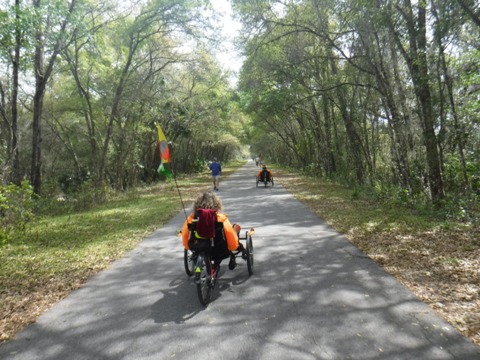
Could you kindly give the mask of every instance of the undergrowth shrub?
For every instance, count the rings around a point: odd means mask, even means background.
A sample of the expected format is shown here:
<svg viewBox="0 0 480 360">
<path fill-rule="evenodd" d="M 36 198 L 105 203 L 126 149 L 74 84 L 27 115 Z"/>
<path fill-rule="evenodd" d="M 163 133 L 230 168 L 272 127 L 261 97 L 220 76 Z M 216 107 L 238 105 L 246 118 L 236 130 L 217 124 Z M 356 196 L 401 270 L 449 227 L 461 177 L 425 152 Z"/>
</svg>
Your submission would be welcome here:
<svg viewBox="0 0 480 360">
<path fill-rule="evenodd" d="M 478 224 L 480 221 L 480 205 L 479 201 L 480 199 L 478 195 L 474 193 L 468 193 L 460 195 L 447 195 L 442 202 L 442 210 L 446 219 L 451 220 L 458 222 Z"/>
<path fill-rule="evenodd" d="M 16 231 L 23 231 L 27 223 L 35 217 L 35 199 L 36 197 L 28 181 L 23 181 L 20 186 L 12 184 L 5 186 L 0 186 L 0 244 L 4 244 L 9 241 L 12 233 Z"/>
<path fill-rule="evenodd" d="M 353 188 L 352 195 L 352 199 L 365 199 L 378 202 L 392 206 L 405 206 L 411 208 L 415 208 L 422 207 L 426 205 L 430 205 L 430 198 L 424 193 L 418 193 L 414 194 L 411 190 L 388 184 L 378 182 L 372 185 L 357 186 Z"/>
<path fill-rule="evenodd" d="M 43 196 L 37 201 L 37 209 L 39 214 L 46 215 L 56 215 L 89 210 L 105 202 L 113 191 L 106 186 L 102 187 L 95 187 L 92 182 L 88 181 L 78 186 L 75 190 L 68 193 L 59 192 L 53 185 L 49 190 L 45 190 Z"/>
<path fill-rule="evenodd" d="M 447 194 L 441 202 L 433 204 L 426 193 L 413 195 L 409 190 L 397 187 L 378 183 L 373 186 L 354 187 L 352 192 L 351 199 L 365 199 L 379 202 L 386 205 L 395 206 L 405 206 L 422 213 L 433 213 L 440 218 L 450 221 L 475 224 L 480 224 L 480 196 L 473 191 Z"/>
<path fill-rule="evenodd" d="M 373 185 L 369 186 L 358 186 L 354 188 L 352 194 L 352 198 L 357 199 L 362 198 L 380 202 L 384 203 L 388 203 L 393 205 L 397 204 L 402 205 L 410 205 L 412 201 L 411 194 L 407 189 L 403 189 L 398 187 L 384 184 L 378 182 Z"/>
</svg>

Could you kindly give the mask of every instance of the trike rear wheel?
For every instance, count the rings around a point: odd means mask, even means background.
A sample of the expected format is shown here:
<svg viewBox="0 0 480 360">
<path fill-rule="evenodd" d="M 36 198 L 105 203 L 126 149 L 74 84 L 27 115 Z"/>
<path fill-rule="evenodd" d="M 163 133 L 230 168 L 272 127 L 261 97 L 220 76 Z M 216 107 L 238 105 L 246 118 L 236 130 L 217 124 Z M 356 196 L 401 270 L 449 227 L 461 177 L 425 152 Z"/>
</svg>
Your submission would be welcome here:
<svg viewBox="0 0 480 360">
<path fill-rule="evenodd" d="M 204 254 L 200 254 L 197 259 L 195 267 L 195 279 L 197 290 L 198 297 L 202 305 L 205 306 L 209 303 L 210 299 L 212 286 L 211 285 L 212 281 L 211 276 L 211 263 L 209 258 Z"/>
<path fill-rule="evenodd" d="M 188 276 L 192 276 L 194 273 L 195 267 L 195 263 L 192 251 L 185 249 L 184 250 L 184 263 L 185 271 Z"/>
</svg>

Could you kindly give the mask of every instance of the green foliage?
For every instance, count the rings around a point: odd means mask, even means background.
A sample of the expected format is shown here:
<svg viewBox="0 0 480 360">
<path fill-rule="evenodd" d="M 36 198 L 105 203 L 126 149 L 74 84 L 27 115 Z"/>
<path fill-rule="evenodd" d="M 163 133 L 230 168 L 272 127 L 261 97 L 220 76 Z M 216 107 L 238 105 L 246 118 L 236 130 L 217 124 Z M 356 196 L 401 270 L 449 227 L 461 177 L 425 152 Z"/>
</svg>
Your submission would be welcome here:
<svg viewBox="0 0 480 360">
<path fill-rule="evenodd" d="M 60 206 L 53 200 L 42 199 L 41 208 L 51 210 L 56 207 L 73 209 L 86 208 L 91 197 L 98 199 L 88 188 L 90 180 L 107 185 L 116 190 L 131 189 L 143 182 L 151 183 L 157 180 L 158 156 L 155 151 L 156 143 L 155 122 L 160 123 L 173 148 L 172 158 L 179 173 L 200 168 L 195 159 L 210 158 L 212 153 L 222 153 L 227 158 L 236 156 L 240 147 L 236 140 L 242 136 L 243 114 L 231 104 L 235 101 L 228 79 L 212 52 L 215 35 L 209 22 L 215 15 L 206 8 L 209 2 L 205 0 L 184 0 L 173 2 L 166 0 L 151 0 L 135 4 L 107 1 L 76 1 L 74 12 L 68 16 L 68 3 L 57 0 L 38 3 L 38 8 L 27 2 L 21 2 L 20 9 L 15 9 L 11 1 L 0 9 L 0 80 L 6 108 L 10 109 L 12 54 L 16 44 L 15 29 L 18 24 L 21 31 L 21 55 L 20 83 L 32 83 L 32 51 L 37 29 L 43 31 L 46 55 L 50 55 L 58 42 L 61 50 L 45 92 L 42 126 L 42 187 L 47 188 L 41 194 L 52 197 L 62 192 L 67 200 Z M 19 93 L 18 146 L 22 170 L 30 167 L 31 107 L 24 107 L 32 96 L 32 86 Z M 1 164 L 12 164 L 11 152 L 8 147 L 12 132 L 4 131 L 8 123 L 2 120 L 0 130 Z M 185 44 L 198 47 L 187 54 L 182 50 Z M 63 33 L 59 24 L 65 21 L 67 27 Z M 12 178 L 6 171 L 0 179 Z M 60 189 L 54 184 L 58 178 Z M 16 21 L 17 12 L 21 18 Z"/>
<path fill-rule="evenodd" d="M 377 202 L 384 207 L 400 207 L 412 209 L 424 214 L 434 214 L 439 219 L 443 219 L 449 222 L 456 222 L 474 224 L 480 223 L 480 196 L 472 192 L 453 195 L 448 194 L 435 209 L 428 201 L 412 194 L 408 189 L 404 189 L 382 183 L 377 183 L 373 186 L 369 186 L 355 187 L 351 192 L 351 199 L 356 200 L 365 200 Z"/>
<path fill-rule="evenodd" d="M 36 202 L 36 209 L 39 215 L 44 216 L 48 216 L 64 214 L 71 214 L 77 212 L 81 212 L 90 210 L 104 203 L 113 196 L 114 192 L 109 186 L 95 186 L 93 182 L 89 181 L 84 181 L 75 185 L 74 189 L 70 188 L 70 191 L 54 196 L 55 190 L 51 189 L 44 189 L 45 196 L 39 198 Z"/>
<path fill-rule="evenodd" d="M 13 232 L 20 232 L 24 230 L 27 223 L 34 218 L 35 201 L 35 196 L 32 188 L 27 181 L 23 181 L 19 187 L 13 184 L 5 186 L 0 186 L 0 244 L 8 242 Z"/>
<path fill-rule="evenodd" d="M 464 17 L 458 3 L 450 2 L 426 8 L 428 21 L 426 32 L 436 38 L 420 52 L 429 54 L 426 59 L 414 51 L 411 41 L 424 29 L 415 29 L 420 12 L 408 2 L 394 6 L 388 2 L 375 5 L 370 1 L 276 2 L 274 7 L 267 1 L 250 2 L 242 0 L 235 0 L 236 9 L 246 26 L 252 30 L 245 39 L 246 60 L 240 76 L 241 105 L 251 116 L 256 133 L 252 140 L 253 151 L 280 162 L 285 166 L 296 164 L 310 173 L 323 174 L 344 183 L 360 185 L 353 197 L 365 196 L 385 202 L 423 206 L 443 197 L 444 190 L 449 196 L 466 194 L 465 172 L 475 190 L 480 146 L 478 99 L 479 83 L 478 28 Z M 417 88 L 420 84 L 429 90 L 431 99 L 420 106 Z M 412 64 L 422 62 L 426 74 L 420 76 L 412 71 Z"/>
<path fill-rule="evenodd" d="M 207 164 L 207 160 L 201 159 L 197 159 L 193 162 L 193 166 L 192 168 L 193 172 L 199 172 L 205 169 L 205 168 Z"/>
<path fill-rule="evenodd" d="M 480 223 L 480 196 L 474 193 L 469 193 L 465 194 L 449 195 L 442 202 L 440 211 L 446 219 L 456 222 L 478 224 Z"/>
<path fill-rule="evenodd" d="M 465 191 L 465 185 L 463 177 L 462 169 L 462 165 L 458 157 L 451 154 L 447 156 L 444 162 L 444 170 L 443 172 L 446 185 L 450 191 L 462 192 Z M 458 186 L 462 184 L 464 186 Z"/>
<path fill-rule="evenodd" d="M 358 200 L 360 199 L 378 202 L 387 207 L 389 206 L 393 207 L 400 206 L 408 208 L 417 208 L 423 206 L 424 202 L 417 199 L 410 190 L 382 182 L 377 182 L 370 186 L 365 185 L 363 186 L 356 186 L 352 191 L 352 199 Z"/>
<path fill-rule="evenodd" d="M 90 180 L 88 173 L 84 171 L 80 174 L 68 175 L 65 174 L 61 176 L 58 181 L 61 188 L 64 193 L 68 195 L 77 193 L 82 192 L 82 186 Z"/>
</svg>

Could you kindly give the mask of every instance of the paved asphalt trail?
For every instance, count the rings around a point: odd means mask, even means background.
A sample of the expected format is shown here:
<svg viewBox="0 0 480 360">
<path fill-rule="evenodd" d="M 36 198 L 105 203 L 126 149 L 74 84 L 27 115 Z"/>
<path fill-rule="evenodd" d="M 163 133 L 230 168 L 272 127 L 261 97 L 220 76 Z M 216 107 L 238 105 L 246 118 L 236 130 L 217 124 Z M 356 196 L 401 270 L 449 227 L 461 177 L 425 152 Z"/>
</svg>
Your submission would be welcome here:
<svg viewBox="0 0 480 360">
<path fill-rule="evenodd" d="M 340 359 L 480 359 L 480 349 L 435 315 L 433 311 L 377 266 L 342 236 L 333 230 L 278 184 L 273 187 L 255 187 L 255 165 L 251 161 L 229 178 L 221 182 L 219 194 L 232 221 L 241 223 L 245 230 L 251 226 L 257 228 L 253 241 L 255 252 L 255 274 L 249 278 L 245 262 L 239 259 L 239 266 L 233 271 L 229 271 L 226 263 L 222 265 L 221 277 L 213 295 L 213 302 L 205 309 L 199 304 L 192 279 L 186 276 L 183 266 L 183 252 L 179 238 L 174 235 L 184 221 L 183 212 L 161 229 L 154 232 L 133 251 L 42 315 L 35 324 L 28 327 L 13 340 L 0 346 L 0 359 L 30 360 L 45 359 L 73 360 L 80 359 L 106 360 L 129 359 L 265 360 Z"/>
</svg>

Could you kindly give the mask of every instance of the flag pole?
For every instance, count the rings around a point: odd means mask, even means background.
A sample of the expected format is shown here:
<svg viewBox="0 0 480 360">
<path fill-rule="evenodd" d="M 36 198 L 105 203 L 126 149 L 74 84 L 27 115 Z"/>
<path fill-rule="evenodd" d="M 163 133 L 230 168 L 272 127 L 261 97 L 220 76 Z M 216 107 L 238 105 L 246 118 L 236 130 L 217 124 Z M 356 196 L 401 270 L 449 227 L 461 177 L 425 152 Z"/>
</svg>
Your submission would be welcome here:
<svg viewBox="0 0 480 360">
<path fill-rule="evenodd" d="M 164 135 L 163 131 L 160 126 L 160 125 L 155 122 L 156 127 L 157 125 L 158 141 L 158 147 L 159 151 L 160 161 L 159 171 L 163 172 L 165 170 L 162 164 L 170 162 L 171 164 L 171 172 L 174 179 L 175 183 L 186 219 L 188 218 L 182 196 L 179 188 L 174 169 L 173 163 L 171 157 L 171 144 L 167 142 L 166 136 Z"/>
<path fill-rule="evenodd" d="M 181 194 L 177 181 L 175 174 L 177 172 L 173 170 L 173 165 L 172 167 L 172 173 L 175 183 L 179 196 L 182 206 L 182 208 L 184 212 L 185 218 L 188 219 L 187 213 L 186 212 L 185 207 Z"/>
</svg>

